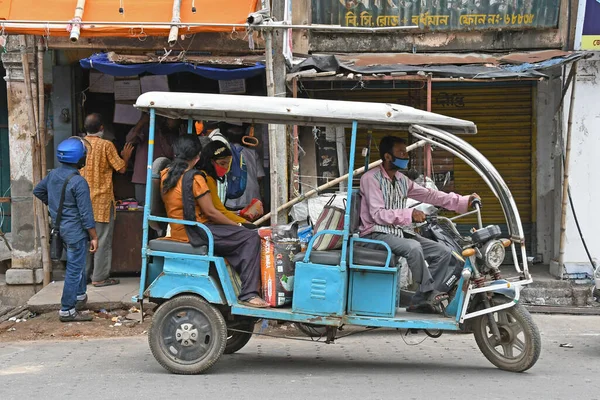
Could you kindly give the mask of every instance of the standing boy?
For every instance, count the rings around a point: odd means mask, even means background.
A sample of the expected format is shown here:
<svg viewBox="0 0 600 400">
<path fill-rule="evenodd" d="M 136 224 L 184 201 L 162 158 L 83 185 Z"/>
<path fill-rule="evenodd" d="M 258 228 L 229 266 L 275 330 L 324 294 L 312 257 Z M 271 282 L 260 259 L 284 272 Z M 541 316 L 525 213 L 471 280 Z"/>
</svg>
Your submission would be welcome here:
<svg viewBox="0 0 600 400">
<path fill-rule="evenodd" d="M 81 308 L 87 301 L 86 287 L 87 279 L 85 275 L 87 252 L 96 253 L 98 242 L 88 184 L 84 178 L 80 176 L 78 170 L 85 165 L 87 153 L 82 139 L 74 136 L 60 143 L 57 149 L 57 159 L 63 165 L 51 171 L 35 188 L 33 194 L 48 206 L 53 224 L 55 224 L 59 210 L 61 197 L 64 187 L 64 198 L 59 229 L 60 235 L 65 245 L 67 258 L 65 279 L 59 314 L 61 322 L 84 321 L 92 321 L 92 316 L 79 314 L 77 309 Z"/>
</svg>

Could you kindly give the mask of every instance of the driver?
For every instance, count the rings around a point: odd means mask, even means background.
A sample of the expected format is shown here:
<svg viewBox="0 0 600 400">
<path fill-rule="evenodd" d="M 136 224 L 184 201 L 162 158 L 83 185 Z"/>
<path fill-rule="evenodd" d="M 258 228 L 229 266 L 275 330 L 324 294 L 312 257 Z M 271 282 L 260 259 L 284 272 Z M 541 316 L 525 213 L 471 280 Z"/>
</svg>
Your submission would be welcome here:
<svg viewBox="0 0 600 400">
<path fill-rule="evenodd" d="M 448 271 L 453 271 L 462 261 L 453 255 L 452 250 L 440 243 L 427 239 L 416 234 L 412 228 L 412 224 L 426 221 L 426 215 L 420 210 L 406 207 L 407 197 L 460 213 L 465 213 L 474 200 L 481 198 L 476 194 L 465 196 L 425 188 L 413 182 L 400 172 L 407 169 L 409 159 L 405 139 L 387 135 L 380 142 L 379 149 L 382 162 L 380 166 L 365 173 L 360 180 L 361 205 L 360 222 L 360 235 L 365 238 L 382 241 L 388 244 L 395 256 L 406 258 L 414 280 L 420 285 L 406 311 L 429 313 L 439 312 L 440 303 L 448 298 L 448 294 L 437 290 L 446 278 Z"/>
</svg>

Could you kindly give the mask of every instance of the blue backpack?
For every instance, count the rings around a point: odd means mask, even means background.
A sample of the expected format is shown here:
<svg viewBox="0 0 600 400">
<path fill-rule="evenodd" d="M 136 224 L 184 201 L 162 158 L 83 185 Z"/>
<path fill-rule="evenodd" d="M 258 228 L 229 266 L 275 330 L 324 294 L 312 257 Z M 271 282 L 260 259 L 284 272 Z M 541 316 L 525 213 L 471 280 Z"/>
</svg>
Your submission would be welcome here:
<svg viewBox="0 0 600 400">
<path fill-rule="evenodd" d="M 227 176 L 228 181 L 227 184 L 227 190 L 226 195 L 227 199 L 236 199 L 242 196 L 245 191 L 247 182 L 247 167 L 242 154 L 243 146 L 236 144 L 231 144 L 232 160 L 231 168 Z"/>
</svg>

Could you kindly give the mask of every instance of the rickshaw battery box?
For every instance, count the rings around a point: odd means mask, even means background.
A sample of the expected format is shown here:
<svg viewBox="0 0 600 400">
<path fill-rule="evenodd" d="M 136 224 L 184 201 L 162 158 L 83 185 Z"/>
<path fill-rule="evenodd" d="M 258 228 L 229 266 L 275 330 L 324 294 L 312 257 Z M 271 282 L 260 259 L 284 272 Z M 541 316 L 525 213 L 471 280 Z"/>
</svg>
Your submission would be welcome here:
<svg viewBox="0 0 600 400">
<path fill-rule="evenodd" d="M 291 235 L 283 235 L 279 234 L 273 235 L 271 228 L 262 228 L 258 231 L 261 238 L 261 283 L 263 299 L 272 307 L 281 307 L 292 303 L 294 283 L 295 265 L 294 256 L 301 252 L 301 245 L 299 240 Z"/>
</svg>

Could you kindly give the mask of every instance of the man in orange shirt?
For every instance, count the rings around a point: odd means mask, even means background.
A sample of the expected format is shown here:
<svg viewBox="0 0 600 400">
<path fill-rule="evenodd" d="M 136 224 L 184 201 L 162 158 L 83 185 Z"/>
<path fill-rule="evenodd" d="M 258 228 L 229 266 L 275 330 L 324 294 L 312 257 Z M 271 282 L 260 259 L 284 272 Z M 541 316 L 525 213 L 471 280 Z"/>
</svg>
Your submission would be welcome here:
<svg viewBox="0 0 600 400">
<path fill-rule="evenodd" d="M 104 133 L 104 127 L 102 118 L 100 114 L 94 113 L 87 116 L 84 125 L 87 134 L 86 139 L 89 143 L 87 162 L 85 167 L 81 170 L 81 174 L 88 182 L 90 189 L 90 194 L 98 238 L 98 249 L 96 253 L 88 255 L 86 270 L 87 278 L 92 271 L 92 284 L 96 287 L 108 286 L 118 284 L 120 280 L 109 278 L 112 264 L 112 245 L 115 215 L 115 203 L 113 187 L 113 171 L 124 174 L 133 150 L 132 144 L 127 144 L 123 150 L 120 158 L 113 143 L 102 138 Z"/>
</svg>

